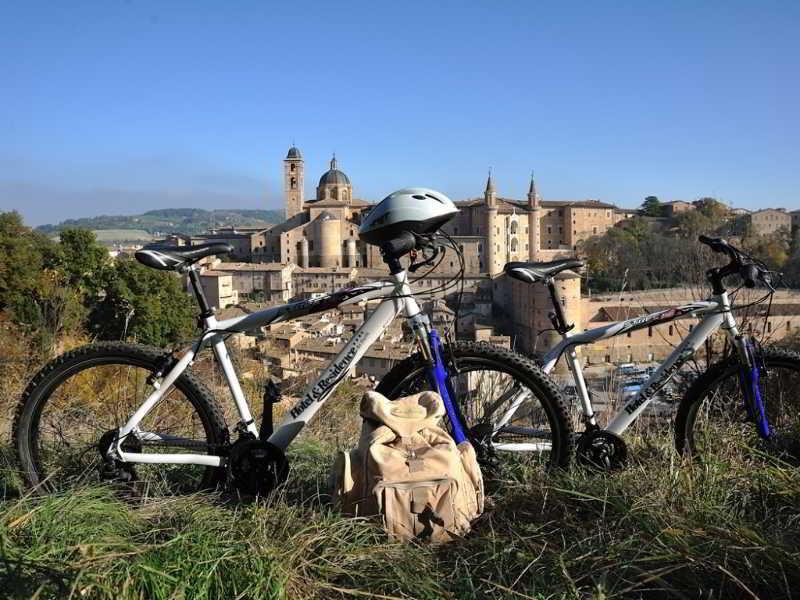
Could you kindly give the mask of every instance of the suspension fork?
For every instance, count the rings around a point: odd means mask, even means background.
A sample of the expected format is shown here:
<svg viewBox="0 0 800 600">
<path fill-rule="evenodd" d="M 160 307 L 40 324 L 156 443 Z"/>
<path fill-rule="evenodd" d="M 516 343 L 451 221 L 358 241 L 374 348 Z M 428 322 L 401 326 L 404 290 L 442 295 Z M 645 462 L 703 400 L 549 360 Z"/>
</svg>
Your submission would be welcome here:
<svg viewBox="0 0 800 600">
<path fill-rule="evenodd" d="M 438 391 L 443 401 L 447 415 L 452 427 L 453 439 L 457 445 L 468 439 L 462 426 L 463 418 L 455 402 L 456 397 L 448 374 L 448 366 L 445 360 L 443 346 L 437 330 L 431 328 L 426 315 L 419 314 L 409 319 L 422 354 L 427 364 L 426 375 L 431 389 Z"/>
<path fill-rule="evenodd" d="M 763 371 L 763 362 L 757 347 L 749 335 L 742 339 L 743 351 L 739 355 L 744 354 L 744 360 L 740 360 L 739 381 L 745 400 L 746 410 L 749 418 L 756 423 L 759 435 L 764 439 L 769 439 L 772 432 L 768 420 L 761 392 L 760 382 Z"/>
<path fill-rule="evenodd" d="M 735 319 L 732 314 L 730 301 L 727 293 L 723 291 L 714 298 L 719 302 L 723 316 L 723 323 L 722 327 L 737 352 L 739 365 L 739 382 L 745 401 L 745 406 L 748 417 L 755 422 L 760 436 L 765 439 L 769 438 L 771 433 L 761 392 L 760 384 L 761 378 L 765 371 L 759 351 L 751 336 L 747 336 L 740 333 Z"/>
</svg>

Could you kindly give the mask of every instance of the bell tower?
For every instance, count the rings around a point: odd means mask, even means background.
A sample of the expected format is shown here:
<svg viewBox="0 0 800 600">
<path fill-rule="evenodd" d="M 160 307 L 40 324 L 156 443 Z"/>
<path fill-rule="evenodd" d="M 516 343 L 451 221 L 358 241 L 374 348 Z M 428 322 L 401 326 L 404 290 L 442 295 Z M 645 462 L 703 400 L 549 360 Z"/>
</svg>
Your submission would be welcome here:
<svg viewBox="0 0 800 600">
<path fill-rule="evenodd" d="M 286 200 L 286 220 L 290 219 L 303 210 L 304 185 L 304 161 L 298 148 L 293 145 L 289 150 L 284 161 L 284 185 Z"/>
</svg>

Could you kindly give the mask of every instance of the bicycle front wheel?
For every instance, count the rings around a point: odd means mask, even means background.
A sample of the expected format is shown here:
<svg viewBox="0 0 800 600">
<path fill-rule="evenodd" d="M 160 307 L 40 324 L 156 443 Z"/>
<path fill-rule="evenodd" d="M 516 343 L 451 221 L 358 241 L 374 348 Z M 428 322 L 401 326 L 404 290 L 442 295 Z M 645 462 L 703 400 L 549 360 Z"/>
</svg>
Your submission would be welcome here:
<svg viewBox="0 0 800 600">
<path fill-rule="evenodd" d="M 781 348 L 767 347 L 762 350 L 764 368 L 759 379 L 759 390 L 770 432 L 767 438 L 760 435 L 753 409 L 748 407 L 740 381 L 740 365 L 735 359 L 715 364 L 694 383 L 681 402 L 676 417 L 675 438 L 677 450 L 706 460 L 715 457 L 738 460 L 752 460 L 759 455 L 776 457 L 800 465 L 800 354 Z"/>
<path fill-rule="evenodd" d="M 457 342 L 444 346 L 444 356 L 457 366 L 457 372 L 450 374 L 449 379 L 466 433 L 484 462 L 487 457 L 514 456 L 537 462 L 547 468 L 566 466 L 569 462 L 571 429 L 565 402 L 558 388 L 532 361 L 513 351 L 479 342 Z M 418 353 L 397 364 L 382 380 L 375 390 L 392 399 L 430 389 L 426 375 L 427 366 L 422 356 Z"/>
<path fill-rule="evenodd" d="M 220 480 L 222 468 L 189 464 L 109 463 L 103 459 L 102 448 L 154 390 L 162 352 L 157 349 L 135 344 L 111 342 L 88 345 L 72 350 L 48 363 L 36 375 L 25 390 L 14 420 L 14 441 L 22 471 L 29 484 L 40 492 L 57 491 L 76 484 L 97 482 L 109 478 L 130 481 L 132 488 L 142 494 L 184 493 L 213 486 Z M 155 435 L 132 436 L 122 442 L 123 450 L 130 452 L 168 454 L 175 453 L 218 454 L 227 439 L 227 429 L 221 409 L 211 394 L 192 374 L 185 372 L 140 423 L 140 431 Z"/>
</svg>

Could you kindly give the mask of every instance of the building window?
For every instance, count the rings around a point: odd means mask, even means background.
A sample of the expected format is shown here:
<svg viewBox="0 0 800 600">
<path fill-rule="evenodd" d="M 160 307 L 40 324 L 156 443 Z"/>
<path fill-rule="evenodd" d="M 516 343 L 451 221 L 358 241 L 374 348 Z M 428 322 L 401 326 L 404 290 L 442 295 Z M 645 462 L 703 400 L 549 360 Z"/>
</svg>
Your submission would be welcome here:
<svg viewBox="0 0 800 600">
<path fill-rule="evenodd" d="M 668 331 L 668 336 L 672 336 L 673 335 L 673 331 L 674 329 L 673 325 L 670 325 Z"/>
<path fill-rule="evenodd" d="M 593 235 L 596 235 L 597 233 L 597 227 L 595 227 L 597 226 L 593 227 Z"/>
<path fill-rule="evenodd" d="M 296 167 L 295 163 L 291 163 L 290 166 L 290 171 L 293 172 L 295 171 Z"/>
<path fill-rule="evenodd" d="M 648 337 L 653 337 L 653 329 L 652 327 L 648 327 Z"/>
</svg>

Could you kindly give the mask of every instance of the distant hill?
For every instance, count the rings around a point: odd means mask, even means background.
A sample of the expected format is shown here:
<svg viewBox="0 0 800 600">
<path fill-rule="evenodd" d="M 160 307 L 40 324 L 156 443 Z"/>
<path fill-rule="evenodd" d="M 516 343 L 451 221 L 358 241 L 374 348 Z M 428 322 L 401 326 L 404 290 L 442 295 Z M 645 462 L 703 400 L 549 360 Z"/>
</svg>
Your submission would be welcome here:
<svg viewBox="0 0 800 600">
<path fill-rule="evenodd" d="M 284 209 L 264 210 L 222 209 L 208 210 L 188 208 L 169 208 L 146 212 L 140 215 L 126 216 L 101 216 L 66 220 L 60 223 L 40 226 L 39 230 L 48 234 L 56 234 L 64 228 L 80 228 L 106 231 L 105 241 L 140 239 L 143 231 L 152 236 L 157 236 L 173 233 L 180 233 L 190 235 L 201 233 L 212 227 L 229 226 L 254 226 L 275 224 L 284 221 Z"/>
</svg>

